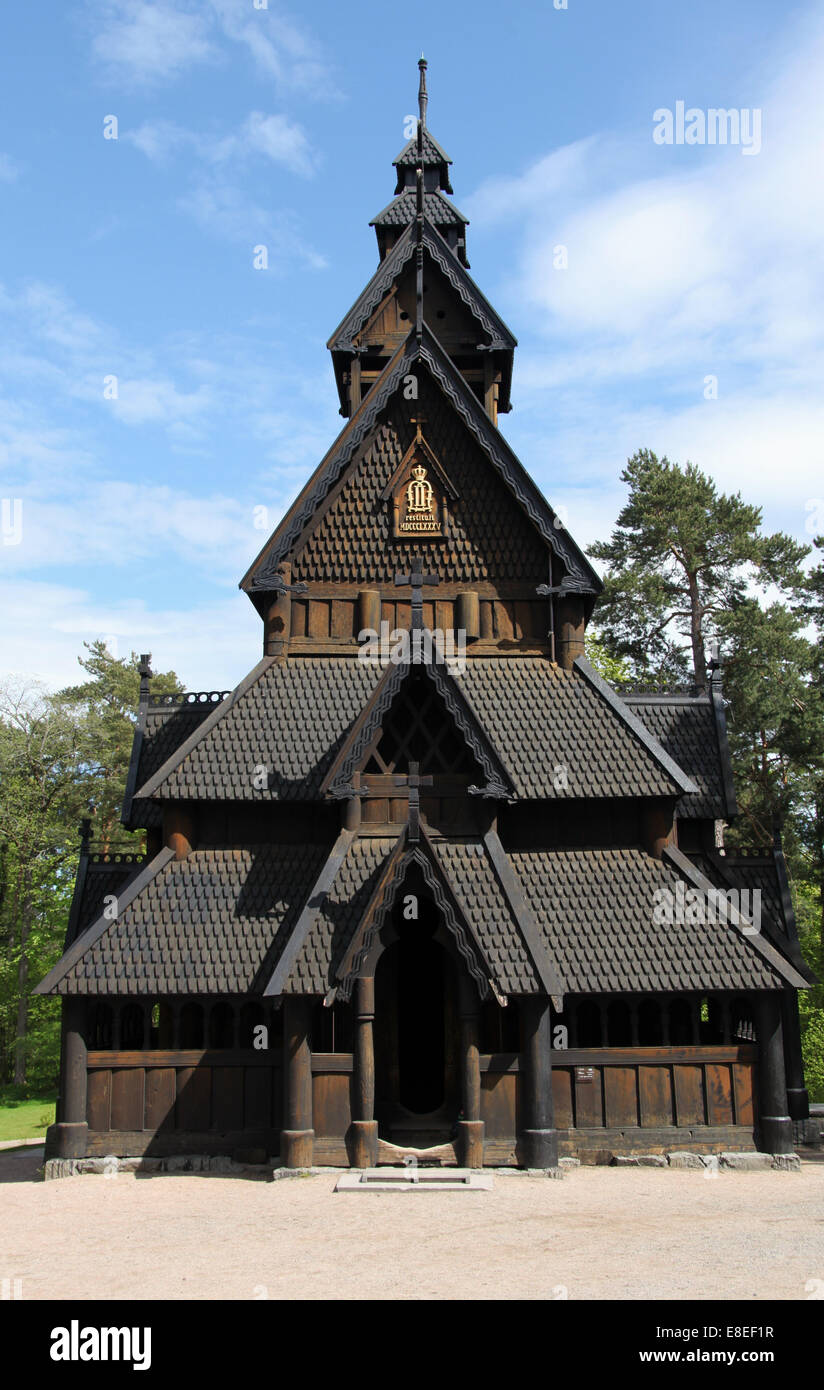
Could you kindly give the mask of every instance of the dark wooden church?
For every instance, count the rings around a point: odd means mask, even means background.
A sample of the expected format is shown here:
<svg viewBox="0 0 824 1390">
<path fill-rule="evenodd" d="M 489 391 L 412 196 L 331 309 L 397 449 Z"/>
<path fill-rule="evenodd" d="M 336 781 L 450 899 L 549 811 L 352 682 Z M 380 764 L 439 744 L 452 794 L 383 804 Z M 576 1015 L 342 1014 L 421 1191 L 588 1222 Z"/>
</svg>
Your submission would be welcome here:
<svg viewBox="0 0 824 1390">
<path fill-rule="evenodd" d="M 751 852 L 724 852 L 722 827 L 737 815 L 717 665 L 706 690 L 618 696 L 585 659 L 584 631 L 601 587 L 598 576 L 498 431 L 509 405 L 515 338 L 467 273 L 466 219 L 451 202 L 450 159 L 427 128 L 425 62 L 420 62 L 419 130 L 395 158 L 396 194 L 374 220 L 381 262 L 328 343 L 345 427 L 240 583 L 262 619 L 262 657 L 234 691 L 153 697 L 147 657 L 122 824 L 146 831 L 146 858 L 94 854 L 86 834 L 63 958 L 38 988 L 63 997 L 62 1084 L 57 1124 L 49 1131 L 47 1156 L 200 1154 L 278 1156 L 285 1166 L 395 1163 L 411 1149 L 443 1162 L 552 1168 L 560 1155 L 743 1149 L 789 1152 L 806 1109 L 796 995 L 811 979 L 800 953 L 780 840 Z"/>
</svg>

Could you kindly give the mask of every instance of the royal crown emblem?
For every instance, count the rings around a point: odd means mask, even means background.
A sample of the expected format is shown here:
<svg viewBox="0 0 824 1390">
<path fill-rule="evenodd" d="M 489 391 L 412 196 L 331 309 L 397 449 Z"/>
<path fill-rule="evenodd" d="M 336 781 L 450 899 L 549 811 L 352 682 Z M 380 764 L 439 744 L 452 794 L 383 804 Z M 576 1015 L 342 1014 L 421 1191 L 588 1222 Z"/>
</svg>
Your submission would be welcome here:
<svg viewBox="0 0 824 1390">
<path fill-rule="evenodd" d="M 426 468 L 419 464 L 412 470 L 413 476 L 407 487 L 407 508 L 409 512 L 418 513 L 430 513 L 432 509 L 433 488 L 426 478 Z"/>
</svg>

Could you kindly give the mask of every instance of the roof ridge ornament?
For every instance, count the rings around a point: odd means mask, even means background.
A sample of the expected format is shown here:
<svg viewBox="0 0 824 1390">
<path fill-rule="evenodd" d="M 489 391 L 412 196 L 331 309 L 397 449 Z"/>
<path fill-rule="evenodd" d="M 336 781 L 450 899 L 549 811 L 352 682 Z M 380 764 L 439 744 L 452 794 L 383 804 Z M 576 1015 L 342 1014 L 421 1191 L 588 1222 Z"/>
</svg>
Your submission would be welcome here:
<svg viewBox="0 0 824 1390">
<path fill-rule="evenodd" d="M 418 96 L 420 123 L 422 127 L 426 127 L 426 118 L 428 102 L 428 97 L 426 85 L 426 72 L 428 64 L 422 52 L 418 65 L 420 75 Z M 421 147 L 421 139 L 419 134 L 419 151 Z"/>
</svg>

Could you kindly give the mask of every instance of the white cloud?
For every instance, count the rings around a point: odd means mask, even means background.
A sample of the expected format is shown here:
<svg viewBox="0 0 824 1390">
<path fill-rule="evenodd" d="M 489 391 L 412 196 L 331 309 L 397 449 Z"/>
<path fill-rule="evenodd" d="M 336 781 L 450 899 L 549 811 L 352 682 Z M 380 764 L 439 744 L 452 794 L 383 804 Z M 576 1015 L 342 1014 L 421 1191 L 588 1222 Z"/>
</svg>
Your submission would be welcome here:
<svg viewBox="0 0 824 1390">
<path fill-rule="evenodd" d="M 228 55 L 226 39 L 244 49 L 256 68 L 283 90 L 296 90 L 319 101 L 340 97 L 330 66 L 317 42 L 273 4 L 265 9 L 254 9 L 250 0 L 203 0 L 198 5 L 189 0 L 131 0 L 127 8 L 118 0 L 87 0 L 87 16 L 93 33 L 92 52 L 112 77 L 139 85 L 148 85 L 175 79 L 187 71 L 202 65 L 224 62 Z"/>
<path fill-rule="evenodd" d="M 13 160 L 6 154 L 0 152 L 0 182 L 12 182 L 17 178 L 19 170 Z"/>
<path fill-rule="evenodd" d="M 612 500 L 612 518 L 624 499 L 618 475 L 627 456 L 643 445 L 683 462 L 687 457 L 713 475 L 719 485 L 765 505 L 765 523 L 805 536 L 805 500 L 821 492 L 824 354 L 821 326 L 824 295 L 824 184 L 811 173 L 824 163 L 824 23 L 816 16 L 791 32 L 760 77 L 750 77 L 751 105 L 764 108 L 761 154 L 744 158 L 738 148 L 654 146 L 649 129 L 592 136 L 542 158 L 518 177 L 487 181 L 467 204 L 474 221 L 487 218 L 508 252 L 507 316 L 522 324 L 513 390 L 518 412 L 503 427 L 555 501 L 568 477 Z M 704 382 L 710 375 L 718 378 L 718 400 L 704 400 Z M 557 246 L 567 247 L 568 269 L 555 268 Z M 603 511 L 583 498 L 584 505 L 601 526 Z"/>
<path fill-rule="evenodd" d="M 217 58 L 217 50 L 207 30 L 202 13 L 170 3 L 149 3 L 145 0 L 134 0 L 125 8 L 112 0 L 104 0 L 91 6 L 92 23 L 98 28 L 93 41 L 93 52 L 103 63 L 138 82 L 152 82 L 176 77 L 188 68 Z"/>
<path fill-rule="evenodd" d="M 86 641 L 105 640 L 116 657 L 127 658 L 131 652 L 151 652 L 154 670 L 174 669 L 187 688 L 194 690 L 231 689 L 242 679 L 262 650 L 262 623 L 249 601 L 242 593 L 211 605 L 153 608 L 137 598 L 105 603 L 79 587 L 29 582 L 8 584 L 3 637 L 4 669 L 11 673 L 25 673 L 26 678 L 42 681 L 52 691 L 83 679 L 77 660 Z"/>
</svg>

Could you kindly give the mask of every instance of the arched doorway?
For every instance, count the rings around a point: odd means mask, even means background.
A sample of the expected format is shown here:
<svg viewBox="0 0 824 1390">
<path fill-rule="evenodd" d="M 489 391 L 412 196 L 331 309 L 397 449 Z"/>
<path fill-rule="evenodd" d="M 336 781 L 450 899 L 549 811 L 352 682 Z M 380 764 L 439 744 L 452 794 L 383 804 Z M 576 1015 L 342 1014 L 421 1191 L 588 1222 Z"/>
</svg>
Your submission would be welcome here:
<svg viewBox="0 0 824 1390">
<path fill-rule="evenodd" d="M 418 918 L 405 919 L 403 909 L 414 889 L 405 885 L 387 932 L 387 944 L 378 961 L 375 976 L 376 1111 L 382 1137 L 396 1143 L 419 1147 L 449 1139 L 458 1111 L 457 1074 L 458 1021 L 456 1002 L 457 985 L 455 966 L 450 952 L 442 943 L 443 931 L 437 906 L 421 893 L 416 893 Z"/>
</svg>

